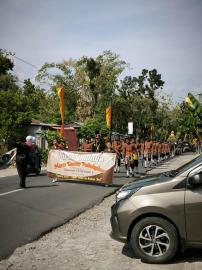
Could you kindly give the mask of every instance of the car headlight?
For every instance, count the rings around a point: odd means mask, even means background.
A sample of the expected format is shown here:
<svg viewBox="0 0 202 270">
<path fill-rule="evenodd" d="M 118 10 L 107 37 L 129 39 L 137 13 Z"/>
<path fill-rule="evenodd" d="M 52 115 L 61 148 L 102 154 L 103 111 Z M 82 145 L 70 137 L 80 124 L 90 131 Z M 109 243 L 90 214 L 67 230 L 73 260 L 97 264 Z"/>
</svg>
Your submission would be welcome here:
<svg viewBox="0 0 202 270">
<path fill-rule="evenodd" d="M 125 190 L 120 190 L 120 192 L 117 192 L 116 197 L 116 202 L 120 201 L 121 200 L 125 199 L 129 197 L 140 189 L 141 188 L 135 188 L 137 189 Z"/>
</svg>

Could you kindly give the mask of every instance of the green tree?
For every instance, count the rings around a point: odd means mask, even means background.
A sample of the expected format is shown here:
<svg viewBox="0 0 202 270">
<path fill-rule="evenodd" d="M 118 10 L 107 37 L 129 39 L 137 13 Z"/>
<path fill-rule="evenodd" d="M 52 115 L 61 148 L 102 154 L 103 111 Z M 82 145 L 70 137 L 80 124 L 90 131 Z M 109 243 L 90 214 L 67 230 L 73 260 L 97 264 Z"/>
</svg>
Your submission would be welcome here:
<svg viewBox="0 0 202 270">
<path fill-rule="evenodd" d="M 177 131 L 179 132 L 182 139 L 188 135 L 195 134 L 197 133 L 197 125 L 200 121 L 200 120 L 197 115 L 194 115 L 185 104 L 183 101 L 182 103 L 177 105 L 174 111 L 177 124 Z"/>
<path fill-rule="evenodd" d="M 17 87 L 16 83 L 17 79 L 11 72 L 12 72 L 14 65 L 12 61 L 9 57 L 10 57 L 11 53 L 6 51 L 7 50 L 0 49 L 0 91 L 7 91 L 8 89 L 13 90 L 15 90 Z"/>
<path fill-rule="evenodd" d="M 120 75 L 127 66 L 126 62 L 121 60 L 119 56 L 115 54 L 110 51 L 105 51 L 100 55 L 98 55 L 95 59 L 91 58 L 83 57 L 77 61 L 77 67 L 79 71 L 80 78 L 80 82 L 82 82 L 81 88 L 84 90 L 85 100 L 82 101 L 86 101 L 88 108 L 90 104 L 90 109 L 91 113 L 90 117 L 99 116 L 104 120 L 105 114 L 105 109 L 109 104 L 110 96 L 115 94 L 117 88 L 118 80 Z M 77 110 L 82 110 L 79 106 Z"/>
<path fill-rule="evenodd" d="M 0 120 L 0 142 L 5 141 L 6 143 L 10 140 L 15 140 L 20 138 L 24 135 L 25 137 L 28 127 L 28 126 L 31 122 L 31 116 L 28 110 L 27 109 L 27 102 L 25 97 L 19 89 L 14 92 L 10 90 L 6 90 L 8 91 L 2 91 L 0 94 L 0 105 L 1 109 Z"/>
<path fill-rule="evenodd" d="M 94 137 L 96 133 L 99 133 L 103 135 L 101 136 L 107 136 L 109 132 L 109 131 L 106 127 L 106 125 L 104 121 L 102 121 L 98 118 L 93 118 L 85 121 L 83 125 L 81 127 L 78 133 L 79 137 L 84 137 L 88 136 L 90 137 Z"/>
<path fill-rule="evenodd" d="M 159 122 L 157 119 L 158 117 L 158 113 L 159 101 L 157 97 L 157 90 L 160 90 L 163 86 L 164 83 L 161 79 L 161 75 L 157 73 L 156 69 L 150 70 L 143 69 L 140 76 L 135 77 L 127 76 L 121 81 L 118 90 L 118 98 L 113 99 L 113 123 L 118 130 L 115 130 L 121 132 L 127 129 L 127 124 L 129 121 L 133 121 L 134 127 L 134 133 L 140 137 L 153 136 L 154 131 L 156 130 Z"/>
<path fill-rule="evenodd" d="M 0 49 L 0 75 L 4 75 L 9 73 L 12 69 L 13 70 L 14 65 L 12 61 L 11 61 L 9 57 L 12 54 L 6 51 L 7 50 Z"/>
<path fill-rule="evenodd" d="M 89 80 L 89 86 L 91 93 L 93 97 L 93 106 L 95 106 L 95 108 L 98 104 L 98 97 L 99 93 L 97 88 L 96 87 L 96 78 L 100 76 L 101 68 L 100 63 L 95 60 L 92 58 L 84 58 L 86 61 L 86 65 L 85 69 L 87 76 L 88 74 Z"/>
<path fill-rule="evenodd" d="M 80 87 L 77 82 L 75 78 L 75 67 L 74 61 L 65 61 L 62 63 L 45 63 L 42 67 L 37 73 L 36 80 L 42 83 L 45 83 L 47 88 L 46 93 L 46 98 L 49 102 L 48 107 L 50 109 L 48 114 L 49 116 L 49 122 L 54 122 L 60 124 L 61 120 L 59 109 L 59 99 L 57 93 L 57 87 L 64 85 L 65 93 L 65 122 L 67 122 L 74 119 L 78 100 L 79 96 Z"/>
<path fill-rule="evenodd" d="M 93 117 L 101 117 L 104 122 L 105 115 L 105 109 L 108 104 L 111 94 L 115 93 L 119 76 L 126 66 L 125 62 L 119 59 L 119 56 L 109 51 L 105 51 L 100 55 L 95 58 L 82 57 L 80 60 L 66 60 L 62 63 L 45 63 L 39 71 L 36 77 L 37 81 L 42 83 L 46 83 L 47 93 L 53 98 L 53 102 L 57 100 L 56 88 L 63 83 L 65 90 L 65 121 L 67 122 L 76 118 L 81 122 Z M 54 105 L 55 112 L 52 111 L 52 119 L 54 119 L 58 124 L 60 120 L 60 116 L 57 105 Z"/>
<path fill-rule="evenodd" d="M 28 79 L 24 81 L 24 84 L 22 90 L 22 94 L 23 94 L 27 104 L 27 111 L 29 111 L 33 119 L 35 119 L 46 122 L 47 121 L 44 121 L 47 115 L 49 106 L 48 105 L 50 102 L 47 95 L 46 95 L 44 90 L 40 88 L 35 86 L 30 80 L 31 79 Z"/>
<path fill-rule="evenodd" d="M 31 115 L 29 114 L 29 110 L 27 110 L 27 101 L 25 97 L 22 92 L 17 85 L 13 76 L 10 72 L 12 71 L 13 65 L 12 61 L 9 58 L 9 54 L 0 49 L 0 64 L 1 62 L 0 83 L 1 88 L 0 95 L 0 106 L 1 110 L 0 119 L 0 142 L 3 142 L 7 144 L 9 140 L 13 140 L 18 138 L 26 134 L 26 131 L 31 120 Z"/>
<path fill-rule="evenodd" d="M 126 99 L 123 97 L 119 95 L 114 95 L 112 101 L 112 130 L 118 132 L 122 134 L 124 134 L 127 132 L 127 128 L 128 122 L 131 118 L 132 114 L 131 113 L 131 103 L 129 103 L 128 99 Z"/>
</svg>

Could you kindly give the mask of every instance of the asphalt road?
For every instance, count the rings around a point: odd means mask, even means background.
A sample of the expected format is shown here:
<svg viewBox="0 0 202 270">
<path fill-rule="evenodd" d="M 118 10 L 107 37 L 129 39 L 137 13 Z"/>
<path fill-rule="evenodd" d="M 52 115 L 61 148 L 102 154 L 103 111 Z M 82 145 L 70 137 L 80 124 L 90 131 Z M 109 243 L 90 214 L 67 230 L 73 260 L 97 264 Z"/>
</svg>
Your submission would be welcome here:
<svg viewBox="0 0 202 270">
<path fill-rule="evenodd" d="M 107 196 L 115 192 L 115 190 L 130 180 L 126 178 L 123 167 L 122 172 L 115 175 L 112 186 L 106 187 L 102 185 L 86 183 L 72 182 L 69 181 L 52 183 L 51 179 L 48 178 L 45 171 L 44 171 L 38 176 L 31 175 L 26 178 L 26 189 L 19 188 L 19 179 L 18 175 L 0 178 L 0 259 L 8 257 L 18 247 L 34 240 L 38 238 L 42 235 L 65 223 L 87 209 L 102 201 Z"/>
<path fill-rule="evenodd" d="M 70 222 L 49 234 L 30 244 L 16 250 L 14 254 L 7 260 L 0 261 L 0 269 L 62 269 L 136 269 L 175 270 L 190 269 L 197 270 L 202 269 L 202 263 L 201 250 L 188 250 L 184 253 L 177 256 L 173 262 L 163 265 L 150 265 L 142 263 L 139 259 L 134 258 L 132 250 L 130 246 L 113 240 L 109 236 L 111 228 L 110 223 L 110 206 L 113 204 L 114 196 L 111 196 L 94 208 L 87 211 Z M 188 153 L 179 157 L 172 159 L 150 171 L 146 174 L 154 174 L 177 168 L 197 156 L 193 153 Z M 130 180 L 123 177 L 126 176 L 122 173 L 113 181 L 118 183 Z M 33 181 L 28 181 L 28 187 L 33 186 Z M 42 185 L 42 183 L 36 183 L 37 186 Z M 70 188 L 72 184 L 66 183 Z M 0 177 L 3 175 L 0 170 Z M 53 185 L 48 181 L 48 185 Z"/>
<path fill-rule="evenodd" d="M 18 176 L 13 176 L 2 178 L 0 178 L 0 260 L 10 255 L 15 249 L 15 248 L 38 238 L 43 234 L 64 223 L 76 216 L 80 213 L 98 203 L 105 197 L 113 193 L 117 188 L 118 186 L 110 187 L 88 184 L 83 184 L 68 182 L 64 182 L 52 183 L 50 179 L 46 176 L 46 173 L 43 173 L 39 176 L 29 176 L 26 181 L 27 185 L 27 189 L 20 189 L 18 185 L 19 184 L 19 180 Z"/>
</svg>

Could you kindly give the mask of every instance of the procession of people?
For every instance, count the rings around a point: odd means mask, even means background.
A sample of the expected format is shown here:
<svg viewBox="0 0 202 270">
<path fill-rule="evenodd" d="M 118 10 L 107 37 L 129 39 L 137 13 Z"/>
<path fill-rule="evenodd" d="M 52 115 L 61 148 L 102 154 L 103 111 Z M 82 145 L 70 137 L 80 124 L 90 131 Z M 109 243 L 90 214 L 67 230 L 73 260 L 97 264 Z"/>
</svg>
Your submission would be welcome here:
<svg viewBox="0 0 202 270">
<path fill-rule="evenodd" d="M 152 140 L 148 138 L 139 140 L 137 140 L 133 137 L 128 136 L 122 139 L 118 138 L 115 138 L 110 141 L 104 140 L 101 136 L 97 136 L 93 138 L 88 137 L 84 139 L 79 148 L 79 151 L 86 152 L 107 152 L 116 153 L 116 160 L 114 170 L 115 173 L 119 173 L 122 162 L 125 167 L 126 177 L 133 177 L 139 175 L 139 170 L 140 164 L 147 170 L 152 166 L 157 164 L 174 156 L 175 154 L 174 148 L 175 148 L 173 141 Z"/>
</svg>

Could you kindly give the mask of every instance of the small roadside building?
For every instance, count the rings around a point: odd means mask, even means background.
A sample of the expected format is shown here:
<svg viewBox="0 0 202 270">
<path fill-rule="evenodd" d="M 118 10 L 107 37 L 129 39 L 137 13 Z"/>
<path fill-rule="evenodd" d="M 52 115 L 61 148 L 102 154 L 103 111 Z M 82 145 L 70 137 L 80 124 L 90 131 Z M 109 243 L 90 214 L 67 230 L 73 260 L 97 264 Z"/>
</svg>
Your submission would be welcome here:
<svg viewBox="0 0 202 270">
<path fill-rule="evenodd" d="M 36 144 L 43 150 L 47 149 L 48 148 L 48 144 L 44 135 L 44 132 L 48 130 L 60 130 L 61 126 L 60 125 L 44 123 L 37 120 L 33 119 L 30 126 L 29 133 L 36 138 Z M 77 149 L 77 137 L 75 128 L 71 127 L 69 127 L 65 125 L 64 131 L 64 136 L 67 141 L 68 145 L 68 150 L 71 151 L 76 151 Z"/>
</svg>

